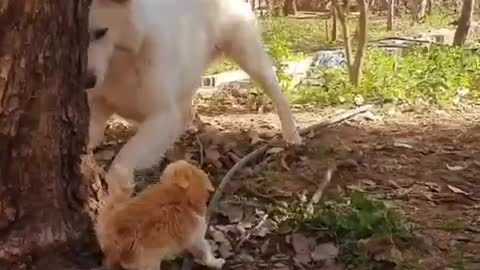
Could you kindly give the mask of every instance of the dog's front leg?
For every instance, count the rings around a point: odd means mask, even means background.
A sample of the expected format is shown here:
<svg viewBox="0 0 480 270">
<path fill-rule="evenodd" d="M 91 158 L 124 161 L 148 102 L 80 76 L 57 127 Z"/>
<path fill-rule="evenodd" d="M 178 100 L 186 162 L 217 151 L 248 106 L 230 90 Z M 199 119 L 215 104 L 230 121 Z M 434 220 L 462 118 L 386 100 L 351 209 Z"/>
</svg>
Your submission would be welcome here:
<svg viewBox="0 0 480 270">
<path fill-rule="evenodd" d="M 104 139 L 104 135 L 106 123 L 109 118 L 113 113 L 102 96 L 98 95 L 94 93 L 88 93 L 88 103 L 90 111 L 89 128 L 89 133 L 88 150 L 92 150 L 99 146 Z"/>
<path fill-rule="evenodd" d="M 185 128 L 182 122 L 182 115 L 178 108 L 172 105 L 152 115 L 143 122 L 138 129 L 137 133 L 123 146 L 113 161 L 106 177 L 107 183 L 112 183 L 109 181 L 114 181 L 113 176 L 119 173 L 124 174 L 125 178 L 133 180 L 133 174 L 135 169 L 142 169 L 149 168 L 162 159 L 164 154 L 168 148 L 172 146 L 177 138 Z"/>
</svg>

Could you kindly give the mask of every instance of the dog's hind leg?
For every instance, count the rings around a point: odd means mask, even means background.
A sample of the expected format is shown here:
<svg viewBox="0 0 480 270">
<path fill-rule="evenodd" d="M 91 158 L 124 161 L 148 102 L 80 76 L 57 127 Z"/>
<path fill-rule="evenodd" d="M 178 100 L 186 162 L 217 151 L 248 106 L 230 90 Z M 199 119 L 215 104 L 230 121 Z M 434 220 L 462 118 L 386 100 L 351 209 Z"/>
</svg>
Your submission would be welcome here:
<svg viewBox="0 0 480 270">
<path fill-rule="evenodd" d="M 283 136 L 286 141 L 293 144 L 301 144 L 302 140 L 299 134 L 286 97 L 281 91 L 280 86 L 275 73 L 273 69 L 272 62 L 269 56 L 262 46 L 260 36 L 258 32 L 253 25 L 245 22 L 237 27 L 235 34 L 229 36 L 229 40 L 225 45 L 225 52 L 227 56 L 235 61 L 252 79 L 258 83 L 271 98 L 279 116 L 281 123 Z"/>
</svg>

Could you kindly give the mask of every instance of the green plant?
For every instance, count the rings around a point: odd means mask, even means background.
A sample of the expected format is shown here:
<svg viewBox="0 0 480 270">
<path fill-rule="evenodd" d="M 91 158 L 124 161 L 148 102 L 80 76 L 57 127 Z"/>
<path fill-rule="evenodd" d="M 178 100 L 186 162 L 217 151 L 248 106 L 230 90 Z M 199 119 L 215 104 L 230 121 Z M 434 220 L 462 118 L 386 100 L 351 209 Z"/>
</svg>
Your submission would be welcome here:
<svg viewBox="0 0 480 270">
<path fill-rule="evenodd" d="M 367 197 L 364 193 L 354 192 L 347 197 L 336 201 L 327 201 L 314 207 L 313 211 L 303 204 L 282 207 L 276 206 L 271 209 L 270 214 L 278 224 L 286 223 L 291 225 L 304 227 L 322 231 L 327 237 L 332 238 L 340 245 L 342 252 L 342 257 L 349 263 L 357 266 L 376 265 L 374 261 L 358 248 L 357 242 L 363 239 L 377 237 L 385 237 L 393 240 L 394 244 L 401 248 L 415 239 L 411 224 L 405 220 L 403 216 L 399 211 L 380 200 Z"/>
<path fill-rule="evenodd" d="M 392 100 L 396 102 L 413 103 L 419 101 L 437 104 L 450 105 L 454 102 L 459 92 L 463 89 L 469 89 L 468 98 L 473 99 L 479 98 L 480 88 L 480 59 L 475 52 L 467 51 L 457 48 L 433 47 L 429 49 L 412 49 L 404 51 L 402 55 L 394 57 L 391 53 L 377 49 L 370 49 L 367 55 L 363 78 L 360 87 L 355 91 L 350 85 L 346 71 L 342 69 L 320 69 L 314 70 L 320 86 L 303 86 L 290 93 L 294 103 L 318 103 L 333 104 L 353 102 L 354 95 L 359 95 L 368 100 Z"/>
</svg>

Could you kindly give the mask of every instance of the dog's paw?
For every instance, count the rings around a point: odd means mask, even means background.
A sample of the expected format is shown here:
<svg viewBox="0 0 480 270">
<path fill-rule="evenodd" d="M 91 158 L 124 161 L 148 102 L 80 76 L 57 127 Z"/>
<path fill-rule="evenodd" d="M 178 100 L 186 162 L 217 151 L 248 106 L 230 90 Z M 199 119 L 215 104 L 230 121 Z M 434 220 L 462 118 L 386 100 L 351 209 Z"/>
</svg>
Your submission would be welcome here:
<svg viewBox="0 0 480 270">
<path fill-rule="evenodd" d="M 209 268 L 221 269 L 225 263 L 225 260 L 222 258 L 215 258 L 206 263 L 206 266 L 211 267 Z"/>
<path fill-rule="evenodd" d="M 294 133 L 284 137 L 288 144 L 295 145 L 301 145 L 303 144 L 303 140 L 301 136 L 300 136 L 298 132 L 296 132 Z"/>
</svg>

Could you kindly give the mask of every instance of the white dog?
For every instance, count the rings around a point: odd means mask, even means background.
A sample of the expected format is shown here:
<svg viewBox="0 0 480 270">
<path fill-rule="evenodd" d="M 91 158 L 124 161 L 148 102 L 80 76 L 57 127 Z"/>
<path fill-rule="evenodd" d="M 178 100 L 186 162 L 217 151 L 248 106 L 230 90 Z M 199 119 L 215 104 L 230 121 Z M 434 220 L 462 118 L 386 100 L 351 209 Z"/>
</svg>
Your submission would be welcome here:
<svg viewBox="0 0 480 270">
<path fill-rule="evenodd" d="M 177 138 L 185 129 L 187 123 L 191 118 L 192 98 L 201 81 L 201 76 L 210 63 L 221 53 L 232 59 L 259 84 L 271 98 L 280 118 L 283 136 L 288 143 L 301 144 L 302 140 L 297 130 L 287 99 L 282 93 L 272 67 L 271 59 L 263 48 L 255 17 L 248 4 L 243 0 L 93 0 L 89 16 L 90 42 L 88 53 L 88 70 L 86 88 L 93 88 L 88 90 L 89 104 L 91 112 L 89 147 L 94 149 L 103 139 L 105 124 L 109 117 L 115 113 L 140 124 L 137 132 L 123 147 L 113 161 L 110 172 L 116 168 L 132 174 L 134 169 L 148 168 L 158 161 L 168 148 L 172 146 Z"/>
</svg>

